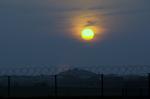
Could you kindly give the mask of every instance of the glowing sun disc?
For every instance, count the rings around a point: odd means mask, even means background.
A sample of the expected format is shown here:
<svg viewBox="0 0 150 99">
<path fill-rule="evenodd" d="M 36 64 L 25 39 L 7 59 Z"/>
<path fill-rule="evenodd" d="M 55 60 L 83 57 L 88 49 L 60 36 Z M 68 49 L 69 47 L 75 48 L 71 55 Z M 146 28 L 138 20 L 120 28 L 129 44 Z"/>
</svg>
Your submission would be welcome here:
<svg viewBox="0 0 150 99">
<path fill-rule="evenodd" d="M 88 28 L 84 29 L 83 29 L 81 33 L 81 38 L 88 41 L 94 39 L 95 34 L 93 30 L 91 29 L 86 29 Z"/>
</svg>

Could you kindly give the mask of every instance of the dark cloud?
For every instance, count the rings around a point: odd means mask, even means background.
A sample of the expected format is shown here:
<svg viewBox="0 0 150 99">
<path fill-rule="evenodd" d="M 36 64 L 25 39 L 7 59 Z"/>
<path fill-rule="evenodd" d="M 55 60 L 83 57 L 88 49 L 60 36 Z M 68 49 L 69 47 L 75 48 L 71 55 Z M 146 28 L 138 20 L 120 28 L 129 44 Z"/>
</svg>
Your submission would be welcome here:
<svg viewBox="0 0 150 99">
<path fill-rule="evenodd" d="M 87 26 L 88 27 L 89 26 L 93 26 L 97 25 L 97 22 L 96 21 L 92 21 L 91 20 L 87 21 L 87 23 L 85 24 L 85 28 Z"/>
<path fill-rule="evenodd" d="M 87 8 L 90 10 L 102 10 L 106 9 L 106 8 L 99 6 L 94 6 L 96 7 Z"/>
<path fill-rule="evenodd" d="M 149 13 L 150 11 L 150 9 L 139 9 L 135 10 L 127 10 L 115 11 L 104 13 L 104 15 L 110 16 L 108 15 L 112 16 L 110 15 L 116 15 L 114 16 L 119 15 L 125 15 L 132 14 L 132 15 L 145 13 Z"/>
</svg>

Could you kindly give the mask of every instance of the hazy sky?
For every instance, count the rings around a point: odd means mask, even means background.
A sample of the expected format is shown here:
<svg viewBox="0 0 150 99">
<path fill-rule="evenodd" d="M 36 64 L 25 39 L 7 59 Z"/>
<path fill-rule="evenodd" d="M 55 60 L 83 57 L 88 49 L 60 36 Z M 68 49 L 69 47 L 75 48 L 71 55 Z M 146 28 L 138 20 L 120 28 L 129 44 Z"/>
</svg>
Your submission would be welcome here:
<svg viewBox="0 0 150 99">
<path fill-rule="evenodd" d="M 131 65 L 138 64 L 150 65 L 150 5 L 150 0 L 0 0 L 0 64 L 4 65 L 25 64 L 49 64 L 54 66 L 57 65 L 76 65 L 80 66 L 108 65 L 131 64 Z M 82 26 L 94 26 L 98 29 L 104 29 L 101 36 L 97 36 L 97 41 L 93 42 L 83 42 L 75 35 L 76 33 L 75 29 Z"/>
</svg>

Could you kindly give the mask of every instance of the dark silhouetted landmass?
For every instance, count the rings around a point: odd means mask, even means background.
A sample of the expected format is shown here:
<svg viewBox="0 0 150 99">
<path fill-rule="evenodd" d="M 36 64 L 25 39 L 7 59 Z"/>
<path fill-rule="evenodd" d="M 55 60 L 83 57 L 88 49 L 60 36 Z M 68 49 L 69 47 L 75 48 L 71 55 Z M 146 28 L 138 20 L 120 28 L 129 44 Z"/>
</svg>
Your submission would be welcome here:
<svg viewBox="0 0 150 99">
<path fill-rule="evenodd" d="M 100 84 L 102 84 L 101 80 L 102 82 L 101 74 L 98 74 L 88 71 L 75 68 L 76 69 L 71 69 L 60 73 L 57 75 L 51 75 L 31 76 L 4 76 L 0 77 L 0 96 L 4 96 L 23 97 L 34 97 L 34 96 L 38 97 L 59 96 L 102 96 L 102 90 L 103 92 L 103 96 L 148 96 L 148 77 L 146 76 L 132 75 L 126 75 L 122 76 L 113 74 L 105 75 L 104 74 L 103 82 L 103 86 Z"/>
</svg>

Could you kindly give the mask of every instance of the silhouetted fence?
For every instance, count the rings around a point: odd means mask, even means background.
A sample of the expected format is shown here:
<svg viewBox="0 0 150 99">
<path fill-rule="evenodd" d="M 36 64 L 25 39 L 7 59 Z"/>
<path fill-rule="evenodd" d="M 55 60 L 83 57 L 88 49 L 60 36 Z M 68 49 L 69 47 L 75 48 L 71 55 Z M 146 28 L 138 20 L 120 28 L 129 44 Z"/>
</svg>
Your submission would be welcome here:
<svg viewBox="0 0 150 99">
<path fill-rule="evenodd" d="M 99 85 L 98 83 L 97 87 L 93 88 L 95 87 L 91 88 L 93 87 L 90 88 L 82 87 L 83 86 L 79 87 L 65 87 L 59 86 L 59 82 L 58 84 L 59 80 L 58 75 L 54 75 L 53 78 L 54 76 L 54 82 L 53 80 L 54 86 L 53 84 L 54 88 L 53 87 L 54 91 L 54 94 L 52 95 L 51 92 L 52 92 L 51 90 L 52 88 L 43 84 L 39 85 L 41 86 L 45 86 L 48 90 L 47 91 L 48 95 L 46 96 L 59 96 L 63 94 L 60 93 L 60 91 L 65 93 L 64 95 L 68 96 L 66 95 L 68 95 L 66 90 L 70 90 L 68 91 L 69 93 L 72 89 L 73 90 L 76 92 L 82 93 L 79 95 L 82 95 L 83 91 L 81 90 L 86 90 L 84 95 L 89 95 L 88 91 L 86 94 L 87 89 L 88 90 L 90 90 L 89 92 L 93 90 L 98 90 L 96 91 L 92 91 L 97 93 L 93 95 L 98 96 L 104 97 L 102 96 L 107 96 L 107 94 L 109 90 L 112 91 L 110 87 L 110 89 L 105 87 L 105 75 L 103 74 L 102 73 L 99 77 Z M 142 88 L 139 88 L 133 91 L 133 92 L 137 93 L 134 95 L 139 96 L 145 96 L 149 95 L 150 98 L 150 73 L 149 73 L 147 78 L 148 80 L 148 84 L 147 89 L 148 87 L 147 93 L 146 95 L 146 91 L 143 91 L 146 89 Z M 14 90 L 16 89 L 12 87 L 14 87 L 12 84 L 13 80 L 11 76 L 7 76 L 7 85 L 8 83 L 7 90 L 7 95 L 8 97 L 13 96 L 13 90 Z M 132 90 L 125 87 L 127 86 L 123 86 L 120 90 L 120 96 L 127 97 L 125 96 L 129 96 L 132 94 L 128 94 L 130 93 L 128 92 Z M 41 90 L 42 88 L 38 90 L 44 91 L 43 90 L 45 89 Z M 65 91 L 61 91 L 64 89 L 66 89 Z M 23 88 L 19 90 L 24 90 Z M 77 94 L 73 94 L 71 95 L 75 95 Z M 50 91 L 48 91 L 49 89 Z"/>
</svg>

